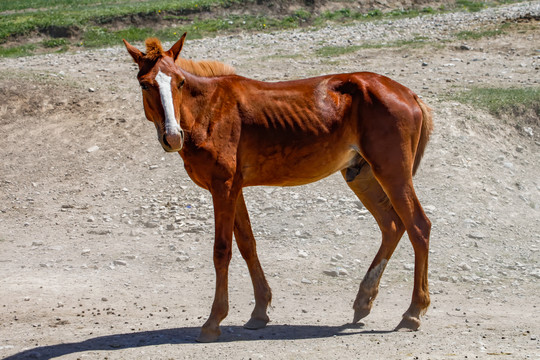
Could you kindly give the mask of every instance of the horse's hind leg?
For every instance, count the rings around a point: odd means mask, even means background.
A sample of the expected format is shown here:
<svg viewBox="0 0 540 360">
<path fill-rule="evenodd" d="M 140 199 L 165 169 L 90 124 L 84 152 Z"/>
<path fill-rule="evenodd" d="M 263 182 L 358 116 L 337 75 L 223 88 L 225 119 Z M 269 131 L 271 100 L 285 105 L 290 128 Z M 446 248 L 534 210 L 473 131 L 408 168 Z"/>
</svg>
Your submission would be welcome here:
<svg viewBox="0 0 540 360">
<path fill-rule="evenodd" d="M 420 326 L 420 316 L 424 314 L 430 303 L 428 284 L 428 257 L 431 223 L 425 214 L 415 193 L 412 181 L 412 155 L 401 152 L 404 147 L 394 147 L 383 155 L 368 150 L 373 174 L 387 195 L 395 211 L 401 220 L 407 232 L 415 253 L 414 285 L 411 304 L 407 311 L 403 314 L 403 318 L 396 329 L 404 328 L 415 330 Z M 364 155 L 366 152 L 364 147 Z M 376 161 L 380 159 L 384 161 Z"/>
<path fill-rule="evenodd" d="M 403 318 L 396 328 L 397 329 L 405 328 L 415 330 L 420 326 L 420 316 L 425 313 L 430 303 L 430 299 L 428 285 L 428 263 L 429 241 L 431 227 L 431 223 L 425 214 L 415 193 L 412 182 L 412 178 L 404 176 L 402 178 L 391 176 L 385 176 L 384 173 L 375 175 L 385 190 L 394 208 L 402 220 L 404 224 L 415 253 L 414 285 L 411 304 L 407 311 L 403 314 Z"/>
<path fill-rule="evenodd" d="M 249 217 L 242 192 L 241 192 L 237 200 L 235 214 L 234 229 L 234 233 L 238 247 L 243 257 L 247 264 L 249 270 L 253 285 L 255 297 L 255 307 L 248 322 L 243 327 L 250 329 L 257 329 L 265 327 L 269 320 L 267 313 L 267 308 L 271 301 L 271 291 L 265 277 L 257 255 L 256 247 L 256 243 L 253 235 Z"/>
<path fill-rule="evenodd" d="M 370 312 L 374 301 L 378 293 L 380 280 L 387 263 L 392 255 L 405 230 L 401 220 L 393 208 L 388 198 L 378 182 L 374 177 L 370 167 L 363 159 L 359 158 L 357 164 L 341 171 L 348 185 L 354 192 L 364 205 L 372 214 L 376 220 L 382 233 L 382 240 L 381 245 L 369 268 L 360 285 L 356 299 L 353 306 L 354 310 L 353 324 L 367 316 Z"/>
</svg>

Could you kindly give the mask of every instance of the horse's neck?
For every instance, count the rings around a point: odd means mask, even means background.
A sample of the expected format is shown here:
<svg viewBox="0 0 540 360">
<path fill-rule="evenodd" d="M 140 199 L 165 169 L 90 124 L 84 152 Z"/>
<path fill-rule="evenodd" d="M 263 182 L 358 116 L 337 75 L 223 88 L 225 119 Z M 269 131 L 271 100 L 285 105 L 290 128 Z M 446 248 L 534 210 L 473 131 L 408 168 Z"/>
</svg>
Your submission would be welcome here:
<svg viewBox="0 0 540 360">
<path fill-rule="evenodd" d="M 198 138 L 202 138 L 201 129 L 208 125 L 200 122 L 205 120 L 208 117 L 203 113 L 206 112 L 212 96 L 215 90 L 217 78 L 200 77 L 187 72 L 183 72 L 185 79 L 185 84 L 182 93 L 181 106 L 181 123 L 182 129 L 188 133 L 197 133 Z"/>
</svg>

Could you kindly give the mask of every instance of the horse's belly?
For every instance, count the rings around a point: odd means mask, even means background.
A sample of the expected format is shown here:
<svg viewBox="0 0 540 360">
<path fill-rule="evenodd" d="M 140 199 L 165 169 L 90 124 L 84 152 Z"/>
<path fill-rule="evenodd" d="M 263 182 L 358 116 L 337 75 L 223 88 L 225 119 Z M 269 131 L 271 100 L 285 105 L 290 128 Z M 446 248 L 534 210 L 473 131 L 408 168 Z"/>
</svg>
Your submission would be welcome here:
<svg viewBox="0 0 540 360">
<path fill-rule="evenodd" d="M 318 151 L 306 150 L 294 152 L 282 151 L 266 154 L 260 154 L 250 161 L 242 165 L 242 169 L 243 181 L 245 186 L 263 185 L 282 186 L 293 186 L 306 184 L 317 181 L 349 166 L 356 153 L 351 146 L 345 146 L 340 149 L 318 149 Z"/>
</svg>

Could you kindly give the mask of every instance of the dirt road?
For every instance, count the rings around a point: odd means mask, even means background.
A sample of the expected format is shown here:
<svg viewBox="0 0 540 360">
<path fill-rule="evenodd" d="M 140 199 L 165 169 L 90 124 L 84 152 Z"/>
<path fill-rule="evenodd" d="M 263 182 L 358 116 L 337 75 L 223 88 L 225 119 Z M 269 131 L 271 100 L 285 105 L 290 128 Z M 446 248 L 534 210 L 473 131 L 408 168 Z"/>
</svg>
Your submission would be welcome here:
<svg viewBox="0 0 540 360">
<path fill-rule="evenodd" d="M 222 324 L 223 336 L 217 344 L 197 344 L 195 338 L 210 309 L 214 291 L 214 272 L 211 260 L 213 229 L 211 197 L 188 179 L 178 155 L 164 153 L 155 137 L 154 127 L 144 119 L 135 66 L 122 47 L 84 52 L 0 60 L 0 351 L 0 357 L 11 359 L 178 359 L 182 358 L 269 359 L 452 359 L 477 358 L 540 359 L 539 261 L 540 239 L 540 129 L 537 119 L 497 119 L 482 110 L 455 102 L 451 94 L 473 87 L 539 87 L 540 49 L 538 22 L 540 1 L 471 13 L 447 14 L 408 19 L 262 34 L 243 34 L 186 42 L 184 56 L 197 59 L 214 58 L 233 65 L 241 75 L 269 81 L 348 71 L 375 71 L 389 76 L 418 92 L 435 110 L 435 131 L 414 184 L 433 225 L 430 255 L 430 286 L 433 301 L 419 332 L 392 332 L 410 302 L 414 261 L 411 244 L 405 236 L 387 267 L 373 311 L 360 326 L 352 326 L 352 304 L 359 284 L 379 245 L 380 235 L 374 219 L 360 204 L 338 174 L 312 185 L 295 188 L 250 188 L 245 195 L 258 243 L 260 257 L 274 295 L 270 326 L 260 331 L 245 330 L 241 326 L 249 317 L 254 302 L 247 268 L 235 248 L 230 275 L 230 314 Z M 427 46 L 365 48 L 336 57 L 316 56 L 318 47 L 414 39 L 421 35 L 431 42 Z M 491 29 L 516 18 L 501 36 L 464 41 L 455 39 L 456 31 Z"/>
</svg>

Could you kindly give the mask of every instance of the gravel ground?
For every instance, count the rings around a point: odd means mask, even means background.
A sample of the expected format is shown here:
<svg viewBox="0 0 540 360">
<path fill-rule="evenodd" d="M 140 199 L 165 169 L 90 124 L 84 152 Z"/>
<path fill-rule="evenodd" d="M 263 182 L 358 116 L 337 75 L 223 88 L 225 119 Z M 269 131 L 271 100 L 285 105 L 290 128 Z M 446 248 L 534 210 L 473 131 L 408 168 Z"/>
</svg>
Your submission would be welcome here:
<svg viewBox="0 0 540 360">
<path fill-rule="evenodd" d="M 523 119 L 496 119 L 484 111 L 452 101 L 453 94 L 475 86 L 538 87 L 540 81 L 539 0 L 487 9 L 480 12 L 428 15 L 417 18 L 329 26 L 314 30 L 305 29 L 258 34 L 247 33 L 186 42 L 184 56 L 198 59 L 213 58 L 234 65 L 241 75 L 269 81 L 351 71 L 373 71 L 387 75 L 417 91 L 435 111 L 435 132 L 415 181 L 417 192 L 433 224 L 430 255 L 430 286 L 433 302 L 418 332 L 392 332 L 411 299 L 413 251 L 405 236 L 383 275 L 380 293 L 372 312 L 360 326 L 349 325 L 353 314 L 351 307 L 360 281 L 377 250 L 380 236 L 376 223 L 337 174 L 312 185 L 294 188 L 247 188 L 245 195 L 258 244 L 260 257 L 274 295 L 270 326 L 260 331 L 246 331 L 241 326 L 249 317 L 253 303 L 249 274 L 237 250 L 233 254 L 230 278 L 230 314 L 223 324 L 223 336 L 217 344 L 197 344 L 194 340 L 209 311 L 215 288 L 211 257 L 213 229 L 211 197 L 188 179 L 178 155 L 162 153 L 152 125 L 144 120 L 135 67 L 122 47 L 73 53 L 0 60 L 0 139 L 0 329 L 0 358 L 131 359 L 201 358 L 442 359 L 487 358 L 540 359 L 539 280 L 540 212 L 540 127 Z M 365 48 L 336 57 L 316 56 L 320 47 L 373 44 L 426 36 L 427 46 Z M 507 20 L 513 24 L 499 36 L 462 42 L 455 37 L 458 31 L 494 29 Z"/>
</svg>

